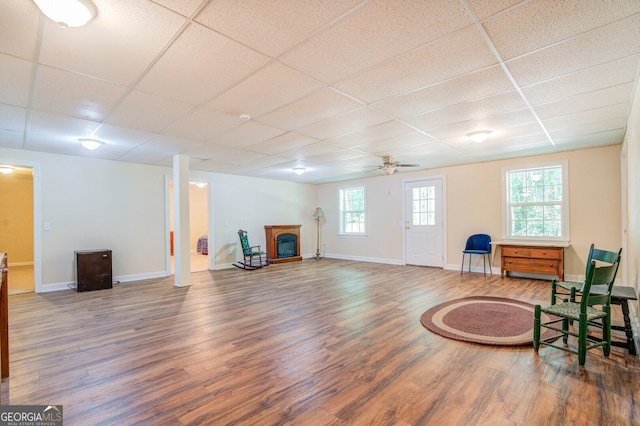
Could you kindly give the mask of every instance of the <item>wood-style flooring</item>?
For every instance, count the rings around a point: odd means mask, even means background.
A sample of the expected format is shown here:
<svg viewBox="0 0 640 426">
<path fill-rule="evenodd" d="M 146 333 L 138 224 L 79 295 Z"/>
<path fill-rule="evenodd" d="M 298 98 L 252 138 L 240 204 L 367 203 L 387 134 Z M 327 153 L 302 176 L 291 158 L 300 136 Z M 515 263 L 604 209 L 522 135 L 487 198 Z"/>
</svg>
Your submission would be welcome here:
<svg viewBox="0 0 640 426">
<path fill-rule="evenodd" d="M 490 295 L 548 304 L 550 293 L 548 281 L 493 277 L 423 267 L 401 266 L 327 259 L 311 259 L 247 271 L 236 269 L 192 273 L 192 287 L 175 288 L 172 277 L 117 285 L 113 289 L 82 293 L 68 292 L 10 295 L 10 378 L 1 383 L 2 404 L 62 404 L 65 425 L 571 425 L 640 425 L 640 366 L 638 360 L 615 346 L 607 359 L 600 350 L 590 351 L 582 369 L 575 355 L 543 346 L 537 356 L 531 347 L 516 348 L 492 347 L 450 340 L 429 332 L 419 323 L 420 315 L 434 304 L 470 295 Z M 615 319 L 619 320 L 619 307 L 614 305 Z"/>
</svg>

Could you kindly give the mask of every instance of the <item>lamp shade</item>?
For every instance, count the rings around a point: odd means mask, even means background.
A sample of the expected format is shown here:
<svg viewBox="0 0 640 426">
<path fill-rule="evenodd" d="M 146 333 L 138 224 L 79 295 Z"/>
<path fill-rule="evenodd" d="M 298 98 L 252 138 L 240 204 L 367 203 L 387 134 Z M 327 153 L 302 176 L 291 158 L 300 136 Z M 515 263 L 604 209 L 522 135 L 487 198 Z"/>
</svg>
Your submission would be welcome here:
<svg viewBox="0 0 640 426">
<path fill-rule="evenodd" d="M 386 165 L 382 168 L 383 172 L 387 175 L 390 175 L 394 173 L 396 169 L 395 168 L 393 165 Z"/>
<path fill-rule="evenodd" d="M 317 206 L 313 214 L 313 218 L 318 220 L 322 218 L 324 218 L 324 214 L 322 208 L 318 207 Z"/>
</svg>

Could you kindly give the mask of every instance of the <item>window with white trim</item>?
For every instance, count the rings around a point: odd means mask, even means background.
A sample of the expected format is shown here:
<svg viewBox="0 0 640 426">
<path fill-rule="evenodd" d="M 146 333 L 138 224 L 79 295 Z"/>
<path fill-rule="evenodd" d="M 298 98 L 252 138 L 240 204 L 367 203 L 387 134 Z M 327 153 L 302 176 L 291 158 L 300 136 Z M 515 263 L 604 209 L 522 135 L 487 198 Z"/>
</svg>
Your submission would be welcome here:
<svg viewBox="0 0 640 426">
<path fill-rule="evenodd" d="M 509 168 L 503 168 L 503 239 L 553 241 L 569 241 L 568 171 L 567 161 L 562 162 Z"/>
<path fill-rule="evenodd" d="M 365 235 L 365 186 L 359 186 L 357 187 L 349 187 L 339 188 L 339 202 L 340 234 L 349 235 Z"/>
</svg>

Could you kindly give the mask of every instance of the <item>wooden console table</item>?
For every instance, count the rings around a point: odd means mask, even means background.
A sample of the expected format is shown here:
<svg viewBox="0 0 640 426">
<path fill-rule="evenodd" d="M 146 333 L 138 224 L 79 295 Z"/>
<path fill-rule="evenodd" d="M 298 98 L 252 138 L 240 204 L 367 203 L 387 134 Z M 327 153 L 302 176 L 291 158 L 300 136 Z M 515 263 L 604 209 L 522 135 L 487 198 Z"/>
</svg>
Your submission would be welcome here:
<svg viewBox="0 0 640 426">
<path fill-rule="evenodd" d="M 538 274 L 554 275 L 558 277 L 560 281 L 564 280 L 564 266 L 563 262 L 564 254 L 564 248 L 569 245 L 565 243 L 559 243 L 556 245 L 529 243 L 516 243 L 501 241 L 492 244 L 501 245 L 501 277 L 504 277 L 507 272 L 516 272 Z"/>
</svg>

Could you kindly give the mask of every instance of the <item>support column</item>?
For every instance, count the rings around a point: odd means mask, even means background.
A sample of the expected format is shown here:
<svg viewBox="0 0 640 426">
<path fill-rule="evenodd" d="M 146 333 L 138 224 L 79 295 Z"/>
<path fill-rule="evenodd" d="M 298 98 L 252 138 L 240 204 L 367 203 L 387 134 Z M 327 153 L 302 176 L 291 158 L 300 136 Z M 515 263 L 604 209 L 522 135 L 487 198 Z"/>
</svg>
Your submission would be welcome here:
<svg viewBox="0 0 640 426">
<path fill-rule="evenodd" d="M 189 208 L 189 157 L 185 155 L 174 155 L 173 160 L 174 202 L 174 250 L 175 272 L 175 286 L 180 287 L 191 286 L 190 255 L 190 231 Z"/>
</svg>

